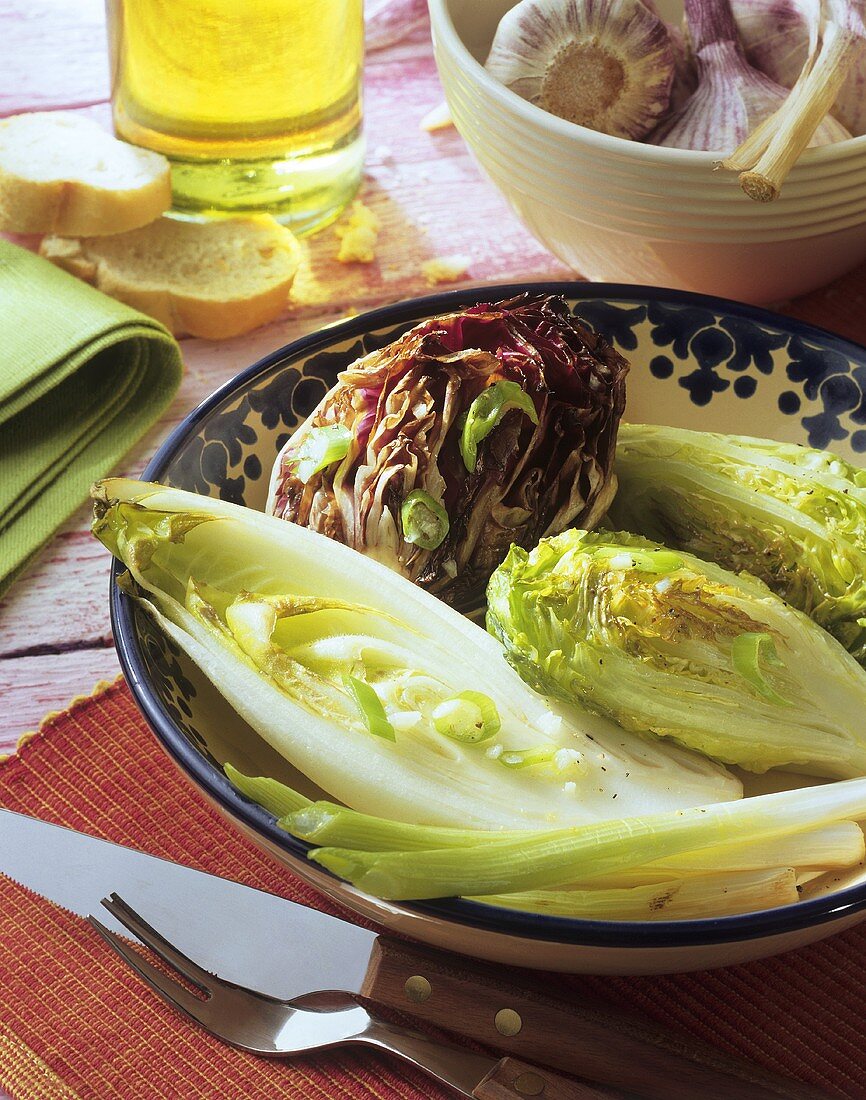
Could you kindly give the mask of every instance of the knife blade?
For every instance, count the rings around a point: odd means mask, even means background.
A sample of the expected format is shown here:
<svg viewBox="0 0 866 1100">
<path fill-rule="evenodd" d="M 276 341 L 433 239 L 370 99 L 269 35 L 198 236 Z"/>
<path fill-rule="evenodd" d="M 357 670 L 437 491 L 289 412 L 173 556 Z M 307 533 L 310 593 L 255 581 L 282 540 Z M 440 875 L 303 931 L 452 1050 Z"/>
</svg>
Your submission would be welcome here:
<svg viewBox="0 0 866 1100">
<path fill-rule="evenodd" d="M 219 977 L 287 1001 L 314 991 L 338 990 L 359 993 L 376 939 L 374 932 L 260 890 L 7 810 L 0 810 L 0 871 L 79 916 L 98 914 L 112 930 L 126 935 L 122 926 L 100 911 L 100 898 L 119 893 L 148 923 L 160 929 L 181 950 Z"/>
<path fill-rule="evenodd" d="M 720 1100 L 829 1100 L 825 1092 L 732 1057 L 694 1038 L 600 1005 L 556 998 L 500 967 L 394 940 L 266 892 L 11 811 L 0 809 L 0 872 L 80 916 L 101 915 L 100 900 L 115 892 L 180 950 L 219 977 L 287 1001 L 332 989 L 355 994 L 529 1061 L 565 1070 L 589 1081 L 628 1089 L 650 1100 L 694 1100 L 698 1095 Z M 125 934 L 119 923 L 111 929 Z"/>
</svg>

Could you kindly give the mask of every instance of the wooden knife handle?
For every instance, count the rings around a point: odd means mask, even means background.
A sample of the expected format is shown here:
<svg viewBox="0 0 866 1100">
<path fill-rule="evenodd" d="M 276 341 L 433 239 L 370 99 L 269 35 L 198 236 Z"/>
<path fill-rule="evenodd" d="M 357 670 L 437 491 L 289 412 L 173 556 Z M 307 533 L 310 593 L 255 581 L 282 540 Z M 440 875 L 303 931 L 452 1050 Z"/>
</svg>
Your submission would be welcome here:
<svg viewBox="0 0 866 1100">
<path fill-rule="evenodd" d="M 561 1077 L 550 1070 L 526 1063 L 511 1057 L 505 1057 L 498 1062 L 490 1072 L 473 1090 L 473 1096 L 480 1100 L 529 1100 L 533 1098 L 540 1100 L 610 1100 L 610 1093 L 602 1093 L 588 1085 Z"/>
<path fill-rule="evenodd" d="M 732 1057 L 696 1039 L 612 1009 L 581 1002 L 557 1000 L 527 985 L 509 983 L 504 968 L 379 936 L 360 994 L 378 1004 L 386 1005 L 515 1056 L 572 1073 L 591 1082 L 623 1088 L 649 1100 L 693 1100 L 697 1097 L 731 1100 L 830 1100 L 826 1093 Z"/>
</svg>

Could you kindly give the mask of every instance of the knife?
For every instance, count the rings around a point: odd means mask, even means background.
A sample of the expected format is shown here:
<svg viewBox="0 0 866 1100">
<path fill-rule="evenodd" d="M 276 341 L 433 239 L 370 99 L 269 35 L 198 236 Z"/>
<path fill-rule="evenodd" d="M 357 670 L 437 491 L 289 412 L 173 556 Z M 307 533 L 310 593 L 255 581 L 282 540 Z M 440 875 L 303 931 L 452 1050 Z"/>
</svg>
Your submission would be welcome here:
<svg viewBox="0 0 866 1100">
<path fill-rule="evenodd" d="M 390 938 L 269 893 L 11 811 L 0 809 L 0 872 L 82 917 L 99 912 L 106 925 L 125 935 L 125 929 L 99 910 L 100 899 L 116 892 L 179 950 L 219 977 L 290 1002 L 328 991 L 340 991 L 403 1012 L 522 1059 L 565 1070 L 586 1080 L 630 1090 L 649 1100 L 779 1100 L 829 1100 L 826 1093 L 726 1055 L 699 1041 L 609 1008 L 553 998 L 499 967 Z"/>
</svg>

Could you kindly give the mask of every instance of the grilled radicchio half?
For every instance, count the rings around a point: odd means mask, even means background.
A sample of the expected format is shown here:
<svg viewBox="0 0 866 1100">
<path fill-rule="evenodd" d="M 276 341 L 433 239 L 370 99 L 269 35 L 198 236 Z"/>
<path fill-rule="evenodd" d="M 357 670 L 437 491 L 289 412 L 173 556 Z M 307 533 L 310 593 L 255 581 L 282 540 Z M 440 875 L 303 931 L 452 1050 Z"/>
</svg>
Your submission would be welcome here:
<svg viewBox="0 0 866 1100">
<path fill-rule="evenodd" d="M 489 577 L 514 543 L 526 548 L 574 523 L 590 529 L 605 512 L 616 490 L 612 467 L 618 424 L 624 405 L 627 362 L 600 336 L 572 316 L 563 298 L 524 296 L 426 320 L 384 348 L 368 354 L 349 366 L 280 453 L 273 473 L 267 511 L 327 535 L 381 561 L 450 602 L 463 607 L 479 599 Z"/>
</svg>

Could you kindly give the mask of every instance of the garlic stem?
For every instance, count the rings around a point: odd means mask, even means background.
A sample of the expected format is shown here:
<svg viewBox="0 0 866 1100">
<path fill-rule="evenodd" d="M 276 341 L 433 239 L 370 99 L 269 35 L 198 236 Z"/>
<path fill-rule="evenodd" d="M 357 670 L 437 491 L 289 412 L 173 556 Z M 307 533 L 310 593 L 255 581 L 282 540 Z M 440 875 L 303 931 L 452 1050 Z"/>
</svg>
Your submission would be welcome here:
<svg viewBox="0 0 866 1100">
<path fill-rule="evenodd" d="M 738 170 L 750 169 L 763 153 L 775 130 L 765 126 L 765 120 L 780 110 L 789 98 L 788 90 L 754 68 L 747 60 L 739 39 L 729 0 L 685 0 L 685 10 L 690 36 L 695 49 L 699 77 L 698 86 L 690 99 L 659 126 L 651 138 L 653 144 L 721 153 L 736 146 L 741 157 L 737 162 Z M 826 119 L 814 137 L 813 144 L 824 144 L 849 137 L 848 131 L 833 119 Z M 749 140 L 748 148 L 744 150 L 742 145 L 756 129 L 763 136 Z M 754 159 L 742 161 L 744 153 Z"/>
<path fill-rule="evenodd" d="M 823 21 L 822 9 L 827 6 L 820 0 L 731 0 L 731 5 L 741 40 L 750 63 L 779 83 L 790 89 L 794 86 L 807 58 L 817 50 Z M 832 114 L 854 135 L 866 134 L 866 59 L 854 62 L 832 108 Z"/>
<path fill-rule="evenodd" d="M 817 51 L 809 56 L 797 80 L 794 84 L 787 98 L 778 109 L 766 118 L 748 134 L 735 151 L 716 166 L 741 173 L 754 168 L 767 149 L 778 130 L 783 112 L 798 113 L 800 101 L 804 96 L 804 86 L 817 56 Z"/>
<path fill-rule="evenodd" d="M 757 162 L 769 143 L 778 124 L 777 119 L 778 112 L 774 112 L 755 127 L 733 153 L 717 163 L 716 167 L 731 170 L 740 173 L 752 168 Z"/>
<path fill-rule="evenodd" d="M 751 169 L 740 174 L 741 187 L 754 201 L 767 202 L 777 198 L 787 174 L 808 144 L 817 127 L 829 112 L 857 54 L 864 44 L 864 40 L 856 25 L 860 20 L 846 20 L 845 26 L 835 22 L 827 22 L 818 56 L 805 76 L 776 115 L 772 134 L 764 151 Z M 737 150 L 730 159 L 736 162 L 742 150 Z"/>
</svg>

